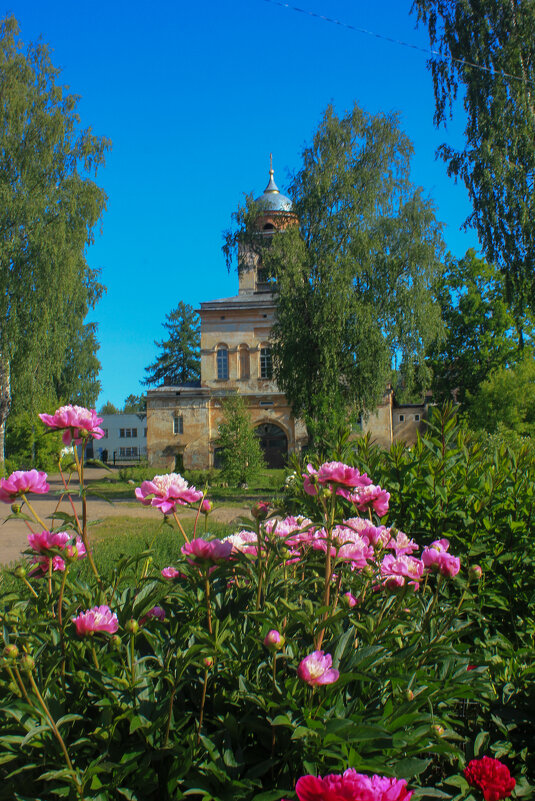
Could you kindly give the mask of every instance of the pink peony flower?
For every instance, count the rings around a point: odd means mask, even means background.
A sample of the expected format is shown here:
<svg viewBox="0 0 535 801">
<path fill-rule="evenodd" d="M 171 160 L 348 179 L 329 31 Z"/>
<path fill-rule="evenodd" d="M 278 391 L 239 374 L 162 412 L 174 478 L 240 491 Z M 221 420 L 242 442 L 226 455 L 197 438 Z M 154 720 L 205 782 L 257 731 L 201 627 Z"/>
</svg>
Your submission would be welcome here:
<svg viewBox="0 0 535 801">
<path fill-rule="evenodd" d="M 135 491 L 136 498 L 144 505 L 151 505 L 158 508 L 165 515 L 173 513 L 177 505 L 184 506 L 199 501 L 202 497 L 203 493 L 192 486 L 179 474 L 173 473 L 155 476 L 152 481 L 144 481 Z"/>
<path fill-rule="evenodd" d="M 12 503 L 16 497 L 28 493 L 44 494 L 51 490 L 47 481 L 47 474 L 33 469 L 29 471 L 15 471 L 7 478 L 0 479 L 0 501 L 7 503 Z"/>
<path fill-rule="evenodd" d="M 359 602 L 359 600 L 349 591 L 342 596 L 345 600 L 346 603 L 349 608 L 354 608 Z"/>
<path fill-rule="evenodd" d="M 393 550 L 398 555 L 409 554 L 418 549 L 418 544 L 407 536 L 404 532 L 398 531 L 395 537 L 391 538 L 386 547 Z"/>
<path fill-rule="evenodd" d="M 178 577 L 182 575 L 179 570 L 171 566 L 169 566 L 161 570 L 161 574 L 164 578 L 169 579 L 173 579 Z"/>
<path fill-rule="evenodd" d="M 366 474 L 360 474 L 358 469 L 340 462 L 325 462 L 316 471 L 311 464 L 307 464 L 307 474 L 304 474 L 304 491 L 313 496 L 317 494 L 317 484 L 323 485 L 332 484 L 337 485 L 337 493 L 346 498 L 349 494 L 340 488 L 345 487 L 363 487 L 372 483 Z"/>
<path fill-rule="evenodd" d="M 510 772 L 506 765 L 496 759 L 485 756 L 480 759 L 471 760 L 464 770 L 464 775 L 470 785 L 476 787 L 482 790 L 485 801 L 499 801 L 510 796 L 516 784 L 515 778 L 511 777 Z"/>
<path fill-rule="evenodd" d="M 296 791 L 299 801 L 409 801 L 414 791 L 407 791 L 407 781 L 376 775 L 370 776 L 358 773 L 353 769 L 348 769 L 342 775 L 334 774 L 329 774 L 324 777 L 308 775 L 300 778 L 296 784 Z"/>
<path fill-rule="evenodd" d="M 326 654 L 322 651 L 315 651 L 303 659 L 298 667 L 297 674 L 299 678 L 306 682 L 311 686 L 331 684 L 337 681 L 339 677 L 339 671 L 332 668 L 332 658 L 330 654 Z"/>
<path fill-rule="evenodd" d="M 264 646 L 270 650 L 275 651 L 279 650 L 283 648 L 285 643 L 285 639 L 283 635 L 282 636 L 278 630 L 270 630 L 264 639 Z"/>
<path fill-rule="evenodd" d="M 164 608 L 160 606 L 154 606 L 139 620 L 140 624 L 143 625 L 148 619 L 155 618 L 162 622 L 165 620 L 166 614 Z"/>
<path fill-rule="evenodd" d="M 258 547 L 257 533 L 245 530 L 243 530 L 233 535 L 230 535 L 221 541 L 232 545 L 232 553 L 236 554 L 240 552 L 253 555 L 257 554 Z"/>
<path fill-rule="evenodd" d="M 388 513 L 390 494 L 380 487 L 370 484 L 357 488 L 354 492 L 347 496 L 350 501 L 355 504 L 359 511 L 366 511 L 372 508 L 380 518 Z"/>
<path fill-rule="evenodd" d="M 78 634 L 83 635 L 91 634 L 95 632 L 107 632 L 113 635 L 118 629 L 118 620 L 116 614 L 111 612 L 110 608 L 106 605 L 100 605 L 81 613 L 76 617 L 72 618 Z"/>
<path fill-rule="evenodd" d="M 422 561 L 411 556 L 407 555 L 394 556 L 393 554 L 387 554 L 383 559 L 381 565 L 381 575 L 386 579 L 385 583 L 388 588 L 392 589 L 397 586 L 403 586 L 407 578 L 410 584 L 416 589 L 423 575 L 424 569 L 424 565 Z"/>
<path fill-rule="evenodd" d="M 429 570 L 435 570 L 439 572 L 444 576 L 449 577 L 455 576 L 460 571 L 460 559 L 448 553 L 449 543 L 448 539 L 441 539 L 432 543 L 431 547 L 426 547 L 422 553 L 422 560 L 425 567 Z"/>
<path fill-rule="evenodd" d="M 32 564 L 37 564 L 40 569 L 43 573 L 47 573 L 51 562 L 53 571 L 65 571 L 65 558 L 72 558 L 76 555 L 76 559 L 81 559 L 87 556 L 85 547 L 80 537 L 77 537 L 73 544 L 73 535 L 67 532 L 60 532 L 52 533 L 48 531 L 43 531 L 39 533 L 32 533 L 28 535 L 28 540 L 30 548 L 39 555 L 30 560 Z M 52 549 L 59 549 L 64 551 L 64 555 L 55 555 L 51 556 L 46 553 Z"/>
<path fill-rule="evenodd" d="M 104 432 L 98 425 L 103 422 L 103 418 L 98 417 L 96 411 L 75 405 L 68 405 L 59 408 L 53 415 L 45 414 L 39 414 L 40 419 L 48 426 L 55 430 L 65 430 L 62 439 L 65 445 L 70 445 L 72 441 L 77 445 L 88 435 L 95 439 L 100 439 L 104 436 Z"/>
<path fill-rule="evenodd" d="M 210 540 L 205 540 L 201 538 L 197 538 L 188 543 L 184 544 L 181 549 L 182 553 L 188 557 L 188 561 L 193 564 L 200 562 L 215 564 L 230 560 L 233 547 L 231 543 L 216 539 Z"/>
</svg>

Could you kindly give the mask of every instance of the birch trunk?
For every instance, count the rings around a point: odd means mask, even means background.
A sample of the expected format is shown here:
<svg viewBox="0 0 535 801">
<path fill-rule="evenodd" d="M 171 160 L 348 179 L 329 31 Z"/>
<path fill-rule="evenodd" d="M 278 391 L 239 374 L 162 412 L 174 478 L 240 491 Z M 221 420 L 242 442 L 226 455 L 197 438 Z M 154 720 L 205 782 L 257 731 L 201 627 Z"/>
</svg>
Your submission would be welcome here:
<svg viewBox="0 0 535 801">
<path fill-rule="evenodd" d="M 0 467 L 3 466 L 5 458 L 5 426 L 11 404 L 10 377 L 10 367 L 8 359 L 0 353 Z"/>
</svg>

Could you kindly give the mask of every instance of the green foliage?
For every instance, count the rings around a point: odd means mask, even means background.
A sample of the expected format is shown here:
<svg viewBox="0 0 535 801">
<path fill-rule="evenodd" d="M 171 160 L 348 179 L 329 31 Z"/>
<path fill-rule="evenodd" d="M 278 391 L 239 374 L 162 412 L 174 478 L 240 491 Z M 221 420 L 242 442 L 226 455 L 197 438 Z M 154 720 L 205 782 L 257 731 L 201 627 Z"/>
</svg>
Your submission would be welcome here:
<svg viewBox="0 0 535 801">
<path fill-rule="evenodd" d="M 493 371 L 472 396 L 468 394 L 468 418 L 472 427 L 494 433 L 501 427 L 506 430 L 513 431 L 520 435 L 535 435 L 535 362 L 532 350 L 526 348 L 520 361 L 511 366 L 503 366 Z"/>
<path fill-rule="evenodd" d="M 535 755 L 530 750 L 535 681 L 534 637 L 535 547 L 530 528 L 535 494 L 535 452 L 528 448 L 487 447 L 462 428 L 451 407 L 433 412 L 427 433 L 411 451 L 396 445 L 389 454 L 372 446 L 368 437 L 354 442 L 344 435 L 333 445 L 329 460 L 350 459 L 391 492 L 388 530 L 373 515 L 356 520 L 354 504 L 327 485 L 317 484 L 315 496 L 305 490 L 299 464 L 290 483 L 295 513 L 306 511 L 310 519 L 286 521 L 290 535 L 274 520 L 254 525 L 260 551 L 235 550 L 231 560 L 195 559 L 179 552 L 183 542 L 171 519 L 155 515 L 155 524 L 126 521 L 122 538 L 108 537 L 103 529 L 93 555 L 102 575 L 98 581 L 86 561 L 66 558 L 66 569 L 38 579 L 20 571 L 0 588 L 3 652 L 0 658 L 0 801 L 34 799 L 169 801 L 189 797 L 211 801 L 266 801 L 292 797 L 296 779 L 303 774 L 340 773 L 347 768 L 407 779 L 416 799 L 476 800 L 461 772 L 468 759 L 486 754 L 505 760 L 517 782 L 513 797 L 530 797 Z M 461 571 L 453 578 L 429 571 L 415 590 L 405 580 L 399 588 L 387 585 L 380 566 L 386 550 L 377 545 L 365 569 L 355 569 L 343 546 L 349 530 L 335 528 L 345 520 L 355 528 L 397 537 L 399 525 L 422 546 L 447 535 L 453 553 L 461 556 Z M 77 636 L 71 618 L 97 604 L 108 604 L 119 619 L 117 635 Z M 297 674 L 302 659 L 317 648 L 331 655 L 339 678 L 331 684 L 310 686 Z M 50 526 L 77 532 L 77 520 L 60 509 Z M 263 639 L 274 628 L 286 638 L 279 651 L 266 648 Z M 174 581 L 161 577 L 160 567 L 172 564 L 180 573 Z M 156 605 L 165 609 L 165 620 L 145 616 Z M 477 560 L 482 566 L 481 578 L 471 568 Z M 186 526 L 188 538 L 200 535 Z"/>
<path fill-rule="evenodd" d="M 35 416 L 22 412 L 17 415 L 10 415 L 6 429 L 6 453 L 11 464 L 17 463 L 16 469 L 25 470 L 35 469 L 47 471 L 57 471 L 61 452 L 64 447 L 60 433 L 47 430 L 40 421 L 36 421 Z"/>
<path fill-rule="evenodd" d="M 451 114 L 459 86 L 463 88 L 463 104 L 466 115 L 465 146 L 461 151 L 445 144 L 438 150 L 448 167 L 448 174 L 462 179 L 472 200 L 473 211 L 465 224 L 475 226 L 488 261 L 496 263 L 505 276 L 507 291 L 519 332 L 522 338 L 523 318 L 528 307 L 535 311 L 535 268 L 533 243 L 535 238 L 535 196 L 533 192 L 533 175 L 535 168 L 535 113 L 533 103 L 533 85 L 535 77 L 535 42 L 532 32 L 535 27 L 535 5 L 531 2 L 514 2 L 510 0 L 463 0 L 414 0 L 413 7 L 429 30 L 430 42 L 436 54 L 429 62 L 433 77 L 436 103 L 435 123 L 439 126 Z"/>
<path fill-rule="evenodd" d="M 287 220 L 281 235 L 275 234 L 265 248 L 266 238 L 258 235 L 258 216 L 263 210 L 250 203 L 234 215 L 235 228 L 226 235 L 225 250 L 229 264 L 235 254 L 243 259 L 252 249 L 272 278 L 277 309 L 272 335 L 275 379 L 291 404 L 294 414 L 305 418 L 310 437 L 331 436 L 353 414 L 373 409 L 381 399 L 394 359 L 416 368 L 425 384 L 425 348 L 441 328 L 440 313 L 431 293 L 442 268 L 440 260 L 443 247 L 440 224 L 435 219 L 433 204 L 408 180 L 413 145 L 400 129 L 397 115 L 368 115 L 356 105 L 339 118 L 330 106 L 321 120 L 310 145 L 302 151 L 302 168 L 294 175 L 289 189 L 295 215 Z"/>
<path fill-rule="evenodd" d="M 166 315 L 166 321 L 163 325 L 167 332 L 169 338 L 160 342 L 154 342 L 162 350 L 156 361 L 145 369 L 147 376 L 140 382 L 145 385 L 157 384 L 170 385 L 179 385 L 193 381 L 197 381 L 200 377 L 200 330 L 199 317 L 192 306 L 180 301 L 177 308 Z"/>
<path fill-rule="evenodd" d="M 123 411 L 125 413 L 138 413 L 146 411 L 146 396 L 142 395 L 138 395 L 130 394 L 125 400 Z"/>
<path fill-rule="evenodd" d="M 508 310 L 505 297 L 505 282 L 500 272 L 492 265 L 477 257 L 474 250 L 469 250 L 462 259 L 450 259 L 438 286 L 437 296 L 445 326 L 445 335 L 429 351 L 430 365 L 433 372 L 433 396 L 439 401 L 450 401 L 453 394 L 464 409 L 467 404 L 467 395 L 476 396 L 480 386 L 494 370 L 514 363 L 519 356 L 519 344 L 512 316 Z M 527 318 L 524 324 L 524 338 L 532 338 L 532 326 Z"/>
<path fill-rule="evenodd" d="M 236 393 L 222 400 L 223 419 L 218 428 L 218 435 L 217 446 L 220 450 L 220 456 L 222 465 L 221 476 L 223 480 L 234 486 L 247 483 L 264 466 L 264 459 L 259 439 L 255 432 L 243 397 Z"/>
<path fill-rule="evenodd" d="M 99 410 L 99 414 L 107 414 L 107 415 L 119 413 L 119 409 L 115 405 L 108 400 Z"/>
<path fill-rule="evenodd" d="M 47 45 L 40 43 L 25 47 L 18 37 L 18 26 L 13 16 L 0 22 L 0 154 L 0 357 L 2 361 L 0 394 L 6 399 L 0 410 L 0 430 L 7 415 L 11 398 L 14 413 L 33 412 L 37 405 L 83 400 L 94 401 L 98 393 L 95 326 L 83 322 L 88 310 L 93 307 L 103 291 L 96 272 L 87 266 L 85 251 L 105 207 L 106 195 L 92 180 L 110 143 L 79 127 L 78 99 L 57 82 L 59 71 L 53 66 Z"/>
</svg>

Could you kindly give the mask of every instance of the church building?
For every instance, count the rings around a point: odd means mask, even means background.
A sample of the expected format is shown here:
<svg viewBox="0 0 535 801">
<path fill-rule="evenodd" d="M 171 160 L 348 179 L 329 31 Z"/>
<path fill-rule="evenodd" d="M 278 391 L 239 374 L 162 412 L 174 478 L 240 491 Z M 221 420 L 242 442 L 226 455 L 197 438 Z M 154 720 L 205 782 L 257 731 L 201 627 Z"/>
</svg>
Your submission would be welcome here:
<svg viewBox="0 0 535 801">
<path fill-rule="evenodd" d="M 306 426 L 294 417 L 284 395 L 278 389 L 272 375 L 270 335 L 275 313 L 275 303 L 270 283 L 257 257 L 242 253 L 238 282 L 238 294 L 232 297 L 202 302 L 199 310 L 201 325 L 201 381 L 179 386 L 163 386 L 147 391 L 147 454 L 150 463 L 161 470 L 206 469 L 219 466 L 217 443 L 219 425 L 222 420 L 222 401 L 230 394 L 239 392 L 246 402 L 251 421 L 259 437 L 268 468 L 283 467 L 290 452 L 300 451 L 307 442 Z M 396 427 L 403 431 L 401 438 L 411 442 L 423 424 L 426 410 L 423 405 L 393 414 L 393 394 L 388 389 L 380 406 L 363 424 L 363 431 L 370 431 L 374 440 L 388 448 L 396 438 Z M 275 184 L 272 166 L 269 181 L 264 193 L 256 200 L 262 210 L 259 222 L 259 236 L 270 237 L 288 225 L 297 223 L 290 199 L 281 193 Z"/>
<path fill-rule="evenodd" d="M 238 273 L 238 294 L 232 297 L 202 302 L 199 311 L 201 323 L 201 379 L 197 384 L 159 387 L 147 392 L 147 447 L 149 462 L 169 470 L 179 466 L 189 469 L 205 469 L 218 466 L 217 440 L 219 423 L 222 419 L 222 400 L 231 393 L 239 392 L 246 402 L 252 423 L 260 439 L 267 465 L 271 467 L 282 467 L 290 452 L 301 449 L 307 440 L 304 423 L 294 418 L 285 397 L 278 389 L 273 379 L 269 336 L 274 321 L 275 305 L 271 286 L 257 259 L 250 257 Z M 263 210 L 260 220 L 259 235 L 271 236 L 279 229 L 296 222 L 290 199 L 278 190 L 271 167 L 269 182 L 263 194 L 257 200 Z"/>
</svg>

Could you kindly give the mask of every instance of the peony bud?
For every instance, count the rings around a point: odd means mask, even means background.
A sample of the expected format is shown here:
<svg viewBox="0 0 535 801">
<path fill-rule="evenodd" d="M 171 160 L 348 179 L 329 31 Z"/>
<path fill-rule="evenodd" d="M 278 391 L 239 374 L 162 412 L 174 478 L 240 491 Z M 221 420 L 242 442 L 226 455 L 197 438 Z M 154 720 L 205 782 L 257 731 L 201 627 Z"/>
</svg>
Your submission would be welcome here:
<svg viewBox="0 0 535 801">
<path fill-rule="evenodd" d="M 478 581 L 481 579 L 483 572 L 481 567 L 477 564 L 470 566 L 468 573 L 468 577 L 470 581 Z"/>
<path fill-rule="evenodd" d="M 432 732 L 436 735 L 440 737 L 441 736 L 445 733 L 445 731 L 444 727 L 439 724 L 433 724 L 431 727 Z"/>
<path fill-rule="evenodd" d="M 23 579 L 26 577 L 27 572 L 25 567 L 21 565 L 17 567 L 16 567 L 14 571 L 14 576 L 18 578 Z"/>
<path fill-rule="evenodd" d="M 264 640 L 264 645 L 271 651 L 277 651 L 283 648 L 285 643 L 285 639 L 283 635 L 281 635 L 279 631 L 275 630 L 270 630 L 267 634 Z"/>
<path fill-rule="evenodd" d="M 350 592 L 348 590 L 342 597 L 344 603 L 350 608 L 352 608 L 356 606 L 359 602 L 357 598 Z"/>
<path fill-rule="evenodd" d="M 19 650 L 17 646 L 13 644 L 5 645 L 4 652 L 4 656 L 9 659 L 16 659 L 19 654 Z"/>
<path fill-rule="evenodd" d="M 213 507 L 213 503 L 205 498 L 202 502 L 201 505 L 201 512 L 207 515 L 212 511 Z"/>
<path fill-rule="evenodd" d="M 203 660 L 203 665 L 208 669 L 212 667 L 214 663 L 213 657 L 208 656 L 210 657 L 205 657 Z"/>
<path fill-rule="evenodd" d="M 263 520 L 267 517 L 269 510 L 269 504 L 266 502 L 260 501 L 252 507 L 251 511 L 251 515 L 257 520 Z"/>
<path fill-rule="evenodd" d="M 21 511 L 22 507 L 20 503 L 13 503 L 11 506 L 11 510 L 13 514 L 19 514 Z"/>
<path fill-rule="evenodd" d="M 32 672 L 35 667 L 35 661 L 30 655 L 26 654 L 21 657 L 21 664 L 22 668 L 28 672 Z"/>
<path fill-rule="evenodd" d="M 405 694 L 406 700 L 410 702 L 414 700 L 414 693 L 411 689 L 407 689 L 405 692 Z"/>
<path fill-rule="evenodd" d="M 110 639 L 112 646 L 118 651 L 121 647 L 122 643 L 121 638 L 119 635 L 115 634 Z"/>
<path fill-rule="evenodd" d="M 125 630 L 130 633 L 135 635 L 138 631 L 139 630 L 139 626 L 138 621 L 132 618 L 130 620 L 126 622 L 125 626 Z"/>
</svg>

